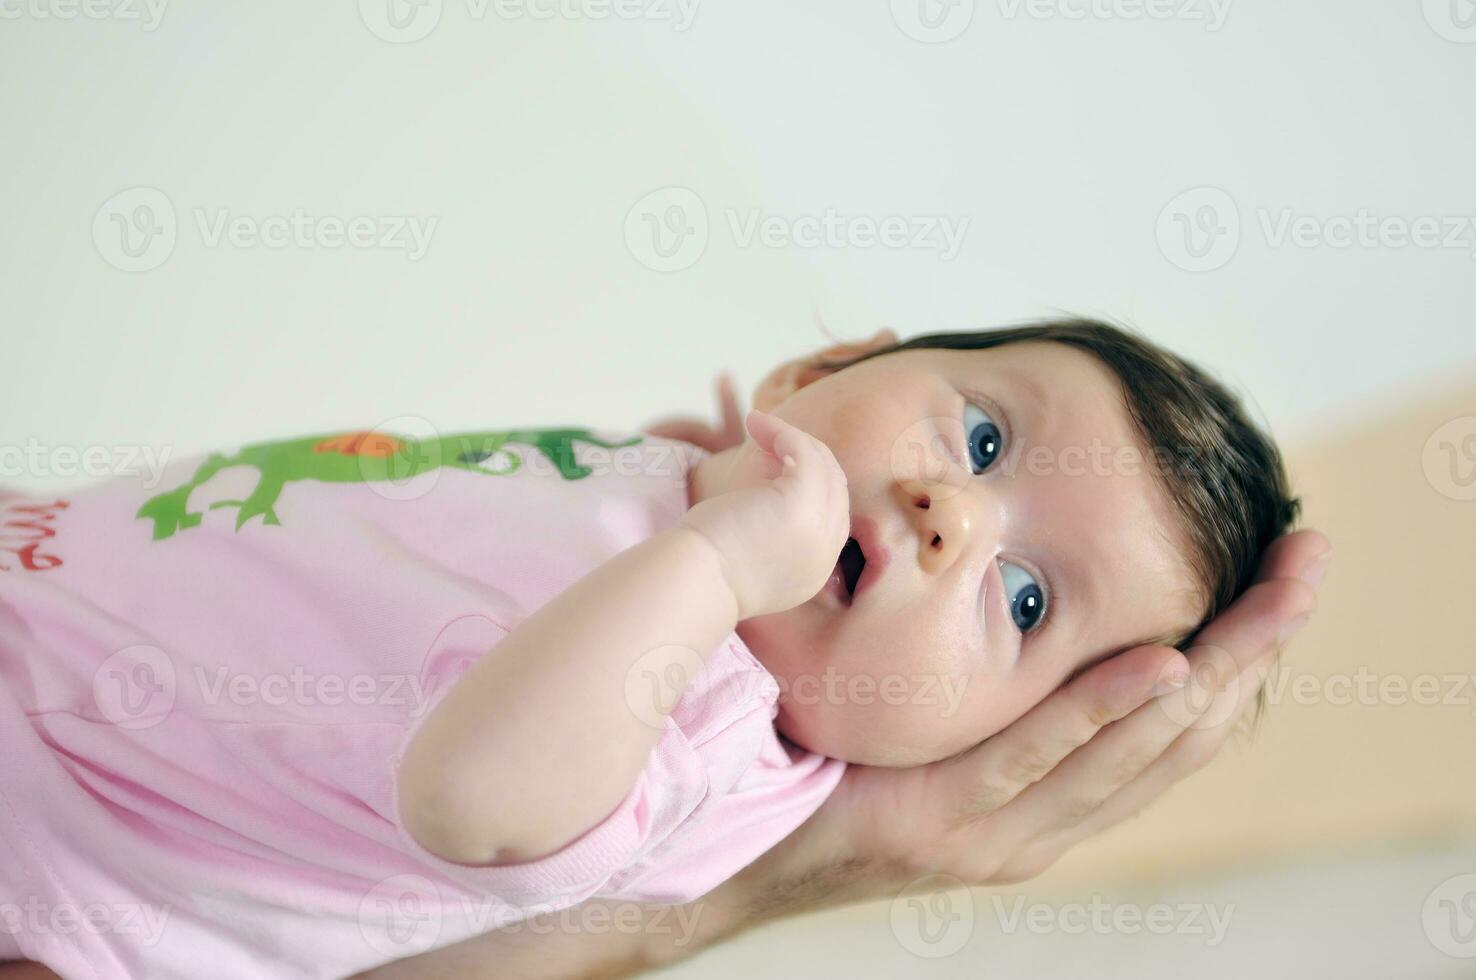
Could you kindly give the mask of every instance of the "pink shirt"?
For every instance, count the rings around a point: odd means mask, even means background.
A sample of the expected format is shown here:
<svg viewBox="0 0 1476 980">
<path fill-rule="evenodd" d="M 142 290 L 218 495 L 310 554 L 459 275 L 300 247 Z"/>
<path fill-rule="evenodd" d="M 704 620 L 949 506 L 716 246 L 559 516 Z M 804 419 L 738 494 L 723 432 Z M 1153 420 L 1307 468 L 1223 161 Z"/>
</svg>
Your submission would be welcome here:
<svg viewBox="0 0 1476 980">
<path fill-rule="evenodd" d="M 709 891 L 785 837 L 817 809 L 840 780 L 845 764 L 794 748 L 773 730 L 778 686 L 733 632 L 667 718 L 647 765 L 623 802 L 599 824 L 558 852 L 527 864 L 496 868 L 446 863 L 420 848 L 398 823 L 394 771 L 416 725 L 463 671 L 534 610 L 613 555 L 679 520 L 687 506 L 687 472 L 706 453 L 682 442 L 632 434 L 545 429 L 412 439 L 383 433 L 341 434 L 246 446 L 236 453 L 170 461 L 159 480 L 129 474 L 63 496 L 0 496 L 0 950 L 43 962 L 66 977 L 243 978 L 338 977 L 597 896 L 661 903 L 685 903 Z"/>
</svg>

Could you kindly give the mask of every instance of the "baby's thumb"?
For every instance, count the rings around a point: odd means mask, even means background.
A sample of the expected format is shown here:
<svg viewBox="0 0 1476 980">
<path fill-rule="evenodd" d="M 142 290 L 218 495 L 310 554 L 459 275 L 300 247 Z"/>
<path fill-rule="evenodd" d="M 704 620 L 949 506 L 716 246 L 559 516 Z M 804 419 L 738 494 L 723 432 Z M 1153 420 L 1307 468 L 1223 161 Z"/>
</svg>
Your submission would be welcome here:
<svg viewBox="0 0 1476 980">
<path fill-rule="evenodd" d="M 759 450 L 768 455 L 777 457 L 775 441 L 781 429 L 781 423 L 776 417 L 753 407 L 745 418 L 745 425 Z"/>
</svg>

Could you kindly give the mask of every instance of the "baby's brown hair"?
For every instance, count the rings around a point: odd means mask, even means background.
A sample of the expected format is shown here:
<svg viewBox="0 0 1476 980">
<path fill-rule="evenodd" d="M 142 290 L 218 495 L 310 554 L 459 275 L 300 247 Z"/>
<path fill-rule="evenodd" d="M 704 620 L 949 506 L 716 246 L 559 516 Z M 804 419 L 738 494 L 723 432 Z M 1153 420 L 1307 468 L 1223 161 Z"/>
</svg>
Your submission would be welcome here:
<svg viewBox="0 0 1476 980">
<path fill-rule="evenodd" d="M 1087 317 L 1037 321 L 993 330 L 923 334 L 849 359 L 817 359 L 812 366 L 833 371 L 876 357 L 911 349 L 978 350 L 1027 341 L 1053 341 L 1089 352 L 1109 367 L 1121 381 L 1125 403 L 1176 508 L 1192 547 L 1188 560 L 1207 603 L 1202 619 L 1185 634 L 1151 640 L 1185 651 L 1201 629 L 1251 586 L 1262 557 L 1271 542 L 1290 530 L 1300 515 L 1301 501 L 1291 493 L 1281 454 L 1271 438 L 1250 419 L 1239 401 L 1224 385 L 1197 366 L 1125 327 Z M 1265 687 L 1260 688 L 1253 725 L 1265 711 Z"/>
</svg>

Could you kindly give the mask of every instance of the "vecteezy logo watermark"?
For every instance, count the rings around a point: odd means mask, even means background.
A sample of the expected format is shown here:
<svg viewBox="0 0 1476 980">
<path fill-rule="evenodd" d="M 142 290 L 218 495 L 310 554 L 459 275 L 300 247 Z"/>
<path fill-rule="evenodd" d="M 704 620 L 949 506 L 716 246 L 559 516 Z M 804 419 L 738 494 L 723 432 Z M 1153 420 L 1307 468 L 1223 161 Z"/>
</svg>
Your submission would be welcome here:
<svg viewBox="0 0 1476 980">
<path fill-rule="evenodd" d="M 119 192 L 104 202 L 95 214 L 92 225 L 92 239 L 101 256 L 114 267 L 127 272 L 140 272 L 158 268 L 172 253 L 176 244 L 177 226 L 173 205 L 163 192 L 151 187 L 136 187 Z"/>
<path fill-rule="evenodd" d="M 1412 247 L 1426 250 L 1449 249 L 1466 250 L 1476 259 L 1476 215 L 1377 215 L 1362 207 L 1350 213 L 1321 216 L 1302 213 L 1291 207 L 1255 208 L 1255 222 L 1268 248 L 1397 250 Z M 1188 272 L 1204 272 L 1222 268 L 1234 257 L 1241 240 L 1241 211 L 1233 198 L 1221 188 L 1202 187 L 1179 194 L 1159 212 L 1156 231 L 1160 251 L 1171 263 Z"/>
<path fill-rule="evenodd" d="M 1218 269 L 1229 262 L 1238 248 L 1241 234 L 1239 210 L 1230 195 L 1220 188 L 1202 187 L 1183 192 L 1165 205 L 1158 216 L 1156 234 L 1161 253 L 1172 263 L 1185 271 L 1202 272 Z"/>
<path fill-rule="evenodd" d="M 423 876 L 412 874 L 399 874 L 381 880 L 365 894 L 359 905 L 358 922 L 361 934 L 368 946 L 378 954 L 392 959 L 396 959 L 424 952 L 433 946 L 441 931 L 443 916 L 441 895 L 433 883 Z"/>
<path fill-rule="evenodd" d="M 163 18 L 169 0 L 0 0 L 0 20 L 53 20 L 70 21 L 80 18 L 91 21 L 139 22 L 146 33 L 156 30 Z"/>
<path fill-rule="evenodd" d="M 1176 725 L 1197 730 L 1213 729 L 1234 721 L 1238 716 L 1241 691 L 1241 674 L 1233 657 L 1226 649 L 1207 644 L 1197 644 L 1186 652 L 1190 667 L 1189 680 L 1183 687 L 1157 697 L 1154 702 Z"/>
<path fill-rule="evenodd" d="M 1476 500 L 1476 416 L 1466 416 L 1451 420 L 1433 432 L 1427 440 L 1422 453 L 1423 468 L 1427 480 L 1436 491 L 1453 500 L 1464 501 Z"/>
<path fill-rule="evenodd" d="M 975 12 L 975 0 L 891 0 L 890 5 L 892 19 L 899 29 L 910 38 L 925 43 L 943 43 L 957 38 L 969 27 Z"/>
<path fill-rule="evenodd" d="M 708 242 L 709 230 L 707 209 L 701 198 L 689 188 L 672 186 L 653 191 L 636 202 L 626 214 L 624 222 L 624 237 L 628 252 L 643 265 L 657 272 L 679 271 L 692 265 L 703 255 Z"/>
<path fill-rule="evenodd" d="M 934 874 L 910 882 L 890 903 L 890 921 L 892 933 L 900 945 L 915 956 L 932 959 L 946 957 L 958 952 L 971 939 L 975 926 L 975 908 L 973 895 L 962 880 L 948 874 Z"/>
<path fill-rule="evenodd" d="M 552 20 L 668 22 L 677 33 L 689 29 L 697 13 L 698 0 L 464 0 L 467 19 L 478 22 L 491 18 L 501 21 L 548 21 Z M 443 0 L 359 0 L 360 17 L 373 35 L 393 43 L 411 43 L 427 36 L 440 24 Z"/>
<path fill-rule="evenodd" d="M 411 262 L 424 258 L 439 220 L 438 216 L 360 214 L 347 217 L 311 214 L 301 206 L 280 214 L 254 215 L 236 213 L 227 208 L 194 207 L 191 212 L 202 245 L 207 248 L 340 249 L 403 251 Z M 159 267 L 171 256 L 177 240 L 177 223 L 174 206 L 164 192 L 146 186 L 127 189 L 108 199 L 93 217 L 92 234 L 94 244 L 105 261 L 124 272 L 143 272 Z"/>
<path fill-rule="evenodd" d="M 1422 909 L 1422 923 L 1426 937 L 1435 948 L 1447 956 L 1464 959 L 1476 957 L 1476 874 L 1467 873 L 1451 877 L 1437 885 L 1427 896 Z"/>
<path fill-rule="evenodd" d="M 636 660 L 627 671 L 625 681 L 625 700 L 633 715 L 644 724 L 652 728 L 661 729 L 677 703 L 690 684 L 704 669 L 705 661 L 696 651 L 681 645 L 666 645 L 648 651 Z"/>
<path fill-rule="evenodd" d="M 357 0 L 361 19 L 371 32 L 381 39 L 395 43 L 408 43 L 420 40 L 430 34 L 440 21 L 442 13 L 442 0 Z"/>
<path fill-rule="evenodd" d="M 945 262 L 958 255 L 969 227 L 969 217 L 927 214 L 903 215 L 843 214 L 833 207 L 820 212 L 794 215 L 769 213 L 757 208 L 726 208 L 722 215 L 735 247 L 820 249 L 873 248 L 935 250 Z M 626 214 L 624 222 L 625 243 L 631 255 L 645 267 L 661 272 L 674 272 L 690 267 L 703 255 L 709 240 L 709 213 L 702 199 L 688 188 L 672 186 L 654 191 L 640 199 Z"/>
<path fill-rule="evenodd" d="M 1146 20 L 1203 23 L 1207 32 L 1217 32 L 1223 28 L 1234 0 L 998 0 L 1001 15 L 1007 20 L 1014 20 L 1022 14 L 1034 20 L 1053 20 L 1078 21 L 1091 20 L 1135 21 Z"/>
<path fill-rule="evenodd" d="M 165 719 L 174 706 L 177 688 L 176 670 L 171 659 L 160 647 L 139 643 L 112 654 L 93 672 L 93 701 L 104 718 L 121 728 L 133 730 L 152 727 Z"/>
<path fill-rule="evenodd" d="M 1476 43 L 1476 0 L 1421 0 L 1426 21 L 1437 34 L 1447 40 L 1459 43 Z"/>
</svg>

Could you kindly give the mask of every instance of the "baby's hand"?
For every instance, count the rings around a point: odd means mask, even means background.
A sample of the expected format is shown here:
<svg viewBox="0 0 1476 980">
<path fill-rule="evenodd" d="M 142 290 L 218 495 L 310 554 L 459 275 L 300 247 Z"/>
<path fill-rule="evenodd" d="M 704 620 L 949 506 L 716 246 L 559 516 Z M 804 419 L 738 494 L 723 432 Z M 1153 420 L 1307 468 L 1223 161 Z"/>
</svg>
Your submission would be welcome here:
<svg viewBox="0 0 1476 980">
<path fill-rule="evenodd" d="M 729 475 L 729 489 L 690 508 L 682 522 L 705 536 L 716 549 L 738 605 L 740 620 L 789 609 L 813 597 L 825 584 L 850 533 L 849 493 L 844 472 L 826 444 L 783 420 L 755 409 L 744 420 L 753 440 L 744 443 Z"/>
</svg>

